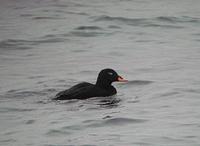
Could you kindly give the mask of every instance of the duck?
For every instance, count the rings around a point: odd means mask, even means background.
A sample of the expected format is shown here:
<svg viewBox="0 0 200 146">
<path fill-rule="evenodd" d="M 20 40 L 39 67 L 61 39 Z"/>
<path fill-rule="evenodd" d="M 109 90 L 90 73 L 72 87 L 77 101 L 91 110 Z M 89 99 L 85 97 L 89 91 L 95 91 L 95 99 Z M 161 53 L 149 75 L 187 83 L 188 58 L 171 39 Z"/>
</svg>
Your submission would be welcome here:
<svg viewBox="0 0 200 146">
<path fill-rule="evenodd" d="M 60 92 L 56 94 L 54 100 L 64 100 L 79 99 L 81 100 L 90 98 L 95 97 L 101 97 L 112 96 L 116 94 L 117 92 L 116 88 L 111 84 L 114 82 L 128 82 L 128 80 L 126 80 L 122 77 L 118 75 L 118 74 L 115 70 L 108 68 L 101 70 L 99 73 L 95 84 L 94 84 L 87 82 L 82 82 L 78 84 L 77 84 L 66 90 Z"/>
</svg>

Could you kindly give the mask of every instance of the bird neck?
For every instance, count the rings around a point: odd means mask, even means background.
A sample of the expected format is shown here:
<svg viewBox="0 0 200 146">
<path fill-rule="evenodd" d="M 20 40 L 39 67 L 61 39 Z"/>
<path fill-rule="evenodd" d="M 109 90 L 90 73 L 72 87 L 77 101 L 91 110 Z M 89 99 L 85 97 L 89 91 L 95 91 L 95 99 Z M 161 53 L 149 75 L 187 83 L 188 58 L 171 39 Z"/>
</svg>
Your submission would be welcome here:
<svg viewBox="0 0 200 146">
<path fill-rule="evenodd" d="M 102 88 L 107 88 L 111 87 L 112 82 L 109 81 L 104 79 L 97 79 L 96 85 Z"/>
</svg>

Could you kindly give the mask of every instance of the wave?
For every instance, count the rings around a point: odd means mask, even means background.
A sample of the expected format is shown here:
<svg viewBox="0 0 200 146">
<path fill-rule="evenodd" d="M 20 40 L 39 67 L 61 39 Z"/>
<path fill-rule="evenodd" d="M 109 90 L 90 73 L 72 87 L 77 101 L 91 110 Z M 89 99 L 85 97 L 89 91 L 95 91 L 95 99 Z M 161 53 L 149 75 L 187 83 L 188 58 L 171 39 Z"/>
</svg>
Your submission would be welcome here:
<svg viewBox="0 0 200 146">
<path fill-rule="evenodd" d="M 35 16 L 31 18 L 34 20 L 53 20 L 64 19 L 66 18 L 62 18 L 57 16 L 51 16 L 53 17 L 47 16 Z"/>
<path fill-rule="evenodd" d="M 117 117 L 107 116 L 107 118 L 105 118 L 98 120 L 85 120 L 81 122 L 83 123 L 71 125 L 69 126 L 65 126 L 59 129 L 59 132 L 65 131 L 65 130 L 73 132 L 73 131 L 77 131 L 84 130 L 86 128 L 95 128 L 111 126 L 119 126 L 131 124 L 138 124 L 143 123 L 149 121 L 145 119 L 137 119 L 121 117 Z"/>
<path fill-rule="evenodd" d="M 105 21 L 118 23 L 122 23 L 128 25 L 138 26 L 149 27 L 158 27 L 175 28 L 183 28 L 182 23 L 198 23 L 200 22 L 200 18 L 191 17 L 185 16 L 180 17 L 168 16 L 161 16 L 149 18 L 132 18 L 122 17 L 118 17 L 103 15 L 104 16 L 93 17 L 93 20 L 96 22 L 101 21 Z"/>
<path fill-rule="evenodd" d="M 112 117 L 113 118 L 108 118 L 101 120 L 89 120 L 83 121 L 83 122 L 86 128 L 87 127 L 98 127 L 113 126 L 118 126 L 130 124 L 136 124 L 143 123 L 147 121 L 146 119 L 135 119 L 131 118 L 119 117 L 114 118 Z"/>
<path fill-rule="evenodd" d="M 62 42 L 66 40 L 65 38 L 59 37 L 55 35 L 50 36 L 49 35 L 36 39 L 32 39 L 28 40 L 22 39 L 8 39 L 0 41 L 0 48 L 5 49 L 20 49 L 18 50 L 30 49 L 34 47 L 32 46 L 48 43 L 57 43 Z"/>
<path fill-rule="evenodd" d="M 76 28 L 74 29 L 76 30 L 102 30 L 102 28 L 97 26 L 80 26 Z"/>
<path fill-rule="evenodd" d="M 38 90 L 30 91 L 30 90 L 28 91 L 24 89 L 12 90 L 7 91 L 5 94 L 1 94 L 0 97 L 5 98 L 26 98 L 33 97 L 37 97 L 50 96 L 48 95 L 53 94 L 57 92 L 57 90 L 53 88 L 44 88 L 46 89 Z"/>
<path fill-rule="evenodd" d="M 93 37 L 102 36 L 106 36 L 111 34 L 113 33 L 104 32 L 90 31 L 71 31 L 70 35 L 72 36 L 79 37 Z"/>
<path fill-rule="evenodd" d="M 5 107 L 1 107 L 0 109 L 0 113 L 4 113 L 13 112 L 27 112 L 36 110 L 37 109 L 24 108 L 20 108 L 22 107 L 18 108 Z"/>
</svg>

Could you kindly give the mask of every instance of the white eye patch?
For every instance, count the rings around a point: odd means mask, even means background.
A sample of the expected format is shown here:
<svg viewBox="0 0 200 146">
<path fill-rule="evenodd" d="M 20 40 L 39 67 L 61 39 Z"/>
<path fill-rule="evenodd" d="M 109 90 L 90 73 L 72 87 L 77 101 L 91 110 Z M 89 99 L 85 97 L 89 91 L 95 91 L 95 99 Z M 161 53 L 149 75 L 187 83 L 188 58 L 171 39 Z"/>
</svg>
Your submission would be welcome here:
<svg viewBox="0 0 200 146">
<path fill-rule="evenodd" d="M 113 75 L 113 73 L 112 72 L 108 72 L 109 75 Z"/>
</svg>

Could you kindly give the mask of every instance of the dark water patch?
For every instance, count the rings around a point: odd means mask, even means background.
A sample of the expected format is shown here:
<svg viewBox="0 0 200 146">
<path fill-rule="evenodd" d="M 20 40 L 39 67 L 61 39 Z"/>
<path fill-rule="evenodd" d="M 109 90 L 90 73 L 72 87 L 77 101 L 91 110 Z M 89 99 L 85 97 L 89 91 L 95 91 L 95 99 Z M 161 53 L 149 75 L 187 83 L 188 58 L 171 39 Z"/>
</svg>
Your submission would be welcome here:
<svg viewBox="0 0 200 146">
<path fill-rule="evenodd" d="M 103 32 L 91 31 L 71 31 L 70 35 L 72 36 L 81 37 L 91 37 L 106 36 L 112 34 L 110 33 Z"/>
<path fill-rule="evenodd" d="M 195 41 L 200 42 L 200 39 L 195 39 Z"/>
<path fill-rule="evenodd" d="M 159 21 L 162 22 L 175 23 L 192 22 L 199 22 L 200 20 L 200 18 L 196 18 L 184 16 L 180 17 L 167 16 L 163 16 L 148 18 L 132 18 L 122 17 L 118 17 L 108 16 L 104 15 L 104 16 L 95 17 L 94 20 L 95 21 L 116 21 L 123 22 L 128 24 L 132 24 L 136 23 L 134 24 L 142 23 L 147 24 L 147 22 Z"/>
<path fill-rule="evenodd" d="M 39 92 L 46 93 L 52 93 L 53 92 L 54 93 L 59 90 L 56 89 L 54 88 L 46 88 L 48 89 L 44 89 Z"/>
<path fill-rule="evenodd" d="M 174 142 L 181 142 L 185 140 L 185 139 L 178 138 L 172 137 L 162 136 L 164 137 L 161 137 L 162 140 L 166 142 L 171 142 L 169 143 Z"/>
<path fill-rule="evenodd" d="M 136 22 L 145 20 L 146 19 L 138 18 L 134 18 L 136 19 L 132 18 L 121 17 L 117 17 L 107 16 L 106 15 L 102 16 L 94 17 L 94 21 L 113 21 L 128 22 L 134 22 L 135 21 Z"/>
<path fill-rule="evenodd" d="M 96 145 L 87 144 L 85 145 L 76 145 L 78 144 L 72 145 L 67 145 L 69 144 L 65 145 L 62 145 L 58 144 L 60 145 L 54 144 L 47 144 L 43 146 L 98 146 Z"/>
<path fill-rule="evenodd" d="M 66 80 L 59 80 L 56 82 L 61 83 L 66 83 Z"/>
<path fill-rule="evenodd" d="M 47 130 L 49 131 L 45 134 L 48 136 L 57 136 L 66 135 L 66 136 L 70 134 L 71 134 L 71 133 L 62 129 L 63 130 L 59 129 L 61 130 L 53 129 L 49 129 L 51 130 Z"/>
<path fill-rule="evenodd" d="M 152 82 L 154 81 L 142 80 L 131 80 L 133 81 L 129 81 L 125 84 L 123 85 L 129 85 L 127 86 L 131 85 L 135 85 L 137 86 L 142 85 L 146 85 L 154 83 Z"/>
<path fill-rule="evenodd" d="M 35 122 L 37 121 L 33 120 L 29 120 L 24 123 L 29 125 L 30 124 L 36 123 Z"/>
<path fill-rule="evenodd" d="M 77 53 L 81 53 L 88 52 L 88 50 L 78 49 L 80 50 L 71 50 L 71 52 Z"/>
<path fill-rule="evenodd" d="M 6 143 L 10 143 L 17 142 L 17 140 L 10 138 L 11 139 L 0 140 L 0 142 L 1 144 Z"/>
<path fill-rule="evenodd" d="M 190 122 L 183 122 L 185 123 L 181 122 L 177 123 L 177 126 L 184 127 L 200 127 L 200 123 L 196 122 L 198 121 L 194 121 L 192 122 L 188 123 Z"/>
<path fill-rule="evenodd" d="M 48 104 L 52 102 L 51 98 L 54 98 L 52 97 L 47 97 L 47 99 L 40 99 L 34 102 L 35 103 L 45 105 L 43 104 Z"/>
<path fill-rule="evenodd" d="M 118 107 L 120 104 L 121 99 L 113 98 L 108 99 L 110 98 L 102 100 L 100 100 L 97 104 L 98 106 L 99 104 L 101 108 L 111 108 Z"/>
<path fill-rule="evenodd" d="M 143 142 L 136 142 L 132 143 L 133 145 L 140 146 L 152 146 L 152 144 L 151 143 Z"/>
<path fill-rule="evenodd" d="M 56 144 L 44 144 L 44 146 L 76 146 L 74 145 L 62 145 L 58 144 L 60 145 Z"/>
<path fill-rule="evenodd" d="M 105 118 L 107 119 L 99 120 L 92 120 L 88 121 L 88 120 L 84 123 L 86 123 L 86 127 L 98 127 L 113 126 L 121 126 L 131 124 L 137 124 L 146 122 L 148 120 L 143 119 L 139 119 L 125 118 Z"/>
<path fill-rule="evenodd" d="M 141 101 L 139 100 L 131 100 L 133 101 L 128 101 L 128 103 L 137 103 Z"/>
<path fill-rule="evenodd" d="M 94 74 L 97 72 L 95 71 L 89 70 L 86 70 L 78 72 L 80 74 L 91 74 L 89 75 Z"/>
<path fill-rule="evenodd" d="M 84 12 L 76 12 L 68 11 L 65 13 L 70 14 L 79 15 L 84 16 L 88 16 L 88 14 Z"/>
<path fill-rule="evenodd" d="M 120 104 L 121 99 L 106 97 L 95 97 L 84 100 L 75 99 L 67 100 L 59 100 L 61 101 L 57 100 L 55 101 L 53 96 L 51 101 L 55 102 L 57 104 L 66 104 L 68 108 L 66 109 L 69 111 L 80 111 L 78 110 L 83 109 L 89 111 L 93 110 L 108 109 L 115 108 L 119 106 Z"/>
<path fill-rule="evenodd" d="M 64 17 L 54 16 L 49 17 L 51 16 L 36 16 L 31 18 L 34 20 L 52 20 L 65 19 Z"/>
<path fill-rule="evenodd" d="M 21 98 L 35 96 L 43 96 L 47 94 L 43 92 L 31 91 L 19 91 L 21 92 L 7 93 L 6 94 L 5 93 L 4 98 Z"/>
<path fill-rule="evenodd" d="M 112 125 L 124 125 L 129 124 L 142 123 L 148 121 L 143 119 L 139 119 L 125 118 L 111 118 L 113 119 L 109 119 L 105 121 L 105 124 Z"/>
<path fill-rule="evenodd" d="M 12 93 L 10 94 L 14 93 L 19 92 L 24 89 L 11 89 L 13 90 L 8 90 L 7 93 Z"/>
<path fill-rule="evenodd" d="M 102 28 L 97 26 L 80 26 L 76 28 L 74 29 L 76 30 L 102 30 Z"/>
<path fill-rule="evenodd" d="M 28 8 L 24 6 L 18 6 L 13 8 L 17 10 L 20 9 L 20 10 L 23 9 Z"/>
<path fill-rule="evenodd" d="M 102 108 L 105 109 L 115 108 L 119 106 L 120 104 L 121 99 L 119 99 L 114 96 L 109 96 L 111 97 L 96 97 L 90 98 L 82 102 L 83 105 L 88 105 L 89 105 L 89 107 L 87 106 L 87 109 L 85 110 L 98 110 Z M 90 104 L 91 105 L 93 105 L 91 108 Z"/>
<path fill-rule="evenodd" d="M 7 39 L 9 40 L 4 40 L 0 42 L 0 48 L 5 49 L 17 49 L 22 50 L 29 49 L 33 48 L 29 45 L 33 45 L 32 42 L 26 41 L 27 40 L 12 39 Z"/>
<path fill-rule="evenodd" d="M 192 23 L 196 23 L 200 21 L 200 19 L 198 18 L 191 17 L 185 16 L 178 17 L 170 16 L 159 16 L 161 17 L 156 17 L 156 18 L 158 21 L 174 23 L 185 23 L 183 22 Z"/>
<path fill-rule="evenodd" d="M 57 3 L 57 4 L 50 5 L 52 6 L 60 8 L 66 8 L 70 6 L 66 4 L 61 4 Z"/>
<path fill-rule="evenodd" d="M 138 25 L 144 23 L 144 21 L 148 20 L 144 18 L 133 18 L 119 17 L 104 16 L 100 16 L 95 18 L 94 19 L 95 22 L 102 21 L 109 21 L 124 23 L 128 25 Z"/>
<path fill-rule="evenodd" d="M 81 125 L 72 125 L 68 126 L 62 127 L 62 129 L 67 130 L 78 131 L 83 129 L 84 127 Z"/>
<path fill-rule="evenodd" d="M 104 15 L 103 16 L 93 17 L 92 18 L 95 22 L 102 21 L 108 22 L 121 23 L 128 25 L 137 26 L 150 27 L 154 27 L 171 28 L 176 28 L 180 29 L 181 28 L 185 28 L 181 25 L 184 23 L 199 23 L 200 21 L 200 19 L 199 18 L 185 17 L 186 16 L 179 17 L 163 16 L 148 18 L 134 18 L 120 17 L 116 17 Z M 178 24 L 180 25 L 177 25 Z"/>
<path fill-rule="evenodd" d="M 109 25 L 108 28 L 113 29 L 121 29 L 121 27 L 116 25 Z"/>
<path fill-rule="evenodd" d="M 33 47 L 33 46 L 42 44 L 46 43 L 50 44 L 48 43 L 55 43 L 62 42 L 66 40 L 65 38 L 60 38 L 55 36 L 49 37 L 46 36 L 38 39 L 31 40 L 19 39 L 10 39 L 4 40 L 0 42 L 0 48 L 5 49 L 14 49 L 19 50 L 32 49 Z"/>
<path fill-rule="evenodd" d="M 118 51 L 109 51 L 111 52 L 107 53 L 108 55 L 120 57 L 124 56 L 126 55 L 122 52 Z"/>
<path fill-rule="evenodd" d="M 54 97 L 51 99 L 58 104 L 67 104 L 65 105 L 77 103 L 80 101 L 78 99 L 64 100 L 53 100 L 53 98 L 56 98 Z M 77 106 L 81 106 L 83 105 L 79 105 Z"/>
<path fill-rule="evenodd" d="M 17 133 L 20 131 L 15 131 L 17 130 L 13 131 L 14 130 L 6 132 L 4 134 L 5 136 L 9 136 Z"/>
<path fill-rule="evenodd" d="M 195 93 L 199 93 L 198 94 L 200 93 L 200 89 L 198 88 L 177 88 L 175 89 L 181 92 Z"/>
<path fill-rule="evenodd" d="M 191 35 L 197 36 L 200 36 L 200 33 L 195 33 Z"/>
<path fill-rule="evenodd" d="M 33 17 L 35 15 L 31 14 L 22 14 L 19 16 L 24 17 Z"/>
<path fill-rule="evenodd" d="M 154 27 L 163 28 L 176 29 L 181 29 L 186 27 L 183 26 L 174 25 L 160 24 L 145 24 L 144 27 Z"/>
<path fill-rule="evenodd" d="M 19 107 L 21 108 L 6 107 L 1 107 L 0 109 L 0 113 L 4 113 L 13 112 L 28 112 L 36 110 L 37 109 L 27 108 L 23 108 Z"/>
<path fill-rule="evenodd" d="M 79 145 L 82 146 L 95 146 L 97 145 L 85 144 L 83 145 Z"/>
<path fill-rule="evenodd" d="M 184 136 L 184 140 L 185 138 L 188 139 L 193 139 L 198 137 L 193 135 L 187 135 L 189 136 Z"/>
<path fill-rule="evenodd" d="M 144 40 L 137 40 L 134 42 L 138 42 L 141 43 L 139 42 L 143 43 L 154 42 L 156 40 L 149 40 L 151 39 L 146 40 L 142 39 Z"/>
<path fill-rule="evenodd" d="M 164 97 L 168 96 L 166 97 L 171 96 L 172 96 L 180 94 L 180 93 L 176 91 L 172 91 L 170 92 L 164 93 L 159 96 Z"/>
<path fill-rule="evenodd" d="M 37 79 L 44 78 L 46 76 L 38 75 L 36 76 L 31 76 L 27 78 L 29 79 Z"/>
<path fill-rule="evenodd" d="M 33 43 L 37 44 L 35 45 L 39 44 L 43 44 L 56 43 L 64 42 L 65 40 L 69 40 L 64 38 L 58 37 L 54 36 L 56 37 L 50 37 L 52 38 L 48 37 L 44 38 L 46 37 L 42 38 L 38 39 L 40 40 L 34 40 Z"/>
<path fill-rule="evenodd" d="M 113 117 L 109 115 L 108 115 L 102 118 L 103 119 L 109 119 Z"/>
</svg>

